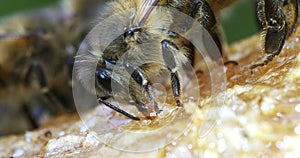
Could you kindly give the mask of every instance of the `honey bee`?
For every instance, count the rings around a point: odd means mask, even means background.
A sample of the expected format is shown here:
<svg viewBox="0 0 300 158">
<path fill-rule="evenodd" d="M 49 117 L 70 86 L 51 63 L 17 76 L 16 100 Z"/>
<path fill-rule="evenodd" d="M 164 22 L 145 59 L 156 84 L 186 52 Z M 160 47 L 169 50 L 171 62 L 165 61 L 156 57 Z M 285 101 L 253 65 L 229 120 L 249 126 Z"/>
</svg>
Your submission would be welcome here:
<svg viewBox="0 0 300 158">
<path fill-rule="evenodd" d="M 0 135 L 16 133 L 20 133 L 38 127 L 44 123 L 50 118 L 65 112 L 73 112 L 75 109 L 70 81 L 72 74 L 73 59 L 79 44 L 91 25 L 90 19 L 94 19 L 97 13 L 95 8 L 99 9 L 103 2 L 100 0 L 62 0 L 59 7 L 47 8 L 39 10 L 8 17 L 1 21 L 0 30 L 0 88 L 1 86 L 0 95 Z"/>
<path fill-rule="evenodd" d="M 193 58 L 188 58 L 195 53 L 195 49 L 193 45 L 175 33 L 168 29 L 173 25 L 176 18 L 171 12 L 157 7 L 173 8 L 193 18 L 206 29 L 216 44 L 221 53 L 225 51 L 221 41 L 220 29 L 218 21 L 216 17 L 220 10 L 232 4 L 236 0 L 196 0 L 192 1 L 186 0 L 116 0 L 107 3 L 107 7 L 102 11 L 101 20 L 115 14 L 122 15 L 123 18 L 113 25 L 108 22 L 107 26 L 103 31 L 99 33 L 99 37 L 109 31 L 114 31 L 119 29 L 124 30 L 123 34 L 114 39 L 105 49 L 98 47 L 99 51 L 89 51 L 76 57 L 75 67 L 78 80 L 88 89 L 92 88 L 88 86 L 94 79 L 96 86 L 96 91 L 98 102 L 103 104 L 124 115 L 134 120 L 140 120 L 140 118 L 121 109 L 106 100 L 108 98 L 114 97 L 111 86 L 124 87 L 121 81 L 123 76 L 130 75 L 129 88 L 130 99 L 132 99 L 135 106 L 146 118 L 151 118 L 153 113 L 160 114 L 160 110 L 151 92 L 151 83 L 148 79 L 159 75 L 161 71 L 166 70 L 170 73 L 169 83 L 170 81 L 174 101 L 178 107 L 182 107 L 182 89 L 181 78 L 178 72 L 179 67 L 180 67 L 188 62 L 193 63 Z M 258 5 L 258 17 L 263 27 L 264 42 L 265 48 L 264 50 L 267 55 L 266 59 L 261 63 L 256 64 L 250 67 L 250 71 L 259 66 L 263 66 L 273 59 L 275 55 L 279 54 L 284 42 L 293 31 L 297 22 L 298 8 L 298 1 L 294 0 L 259 0 Z M 127 52 L 121 62 L 122 68 L 120 75 L 113 75 L 114 69 L 125 53 Z M 144 48 L 142 44 L 156 41 L 157 45 L 153 47 Z M 90 67 L 88 63 L 97 63 L 96 70 Z M 217 61 L 221 59 L 210 53 L 212 60 Z M 150 61 L 146 64 L 137 64 L 139 60 L 145 60 Z M 87 76 L 93 76 L 94 74 L 95 78 L 91 80 L 87 79 Z"/>
<path fill-rule="evenodd" d="M 161 11 L 153 6 L 157 6 L 175 9 L 193 18 L 205 28 L 213 39 L 221 53 L 226 53 L 224 46 L 217 16 L 221 10 L 233 4 L 236 0 L 197 0 L 193 1 L 183 0 L 116 0 L 107 3 L 106 7 L 102 7 L 104 2 L 100 0 L 62 0 L 60 7 L 45 9 L 7 18 L 2 21 L 0 27 L 0 88 L 0 121 L 0 134 L 19 133 L 39 126 L 54 114 L 61 113 L 65 108 L 74 110 L 70 80 L 73 64 L 73 58 L 83 38 L 91 28 L 93 19 L 103 19 L 116 13 L 123 13 L 124 10 L 133 9 L 133 12 L 122 15 L 120 29 L 124 29 L 124 33 L 110 44 L 105 50 L 92 54 L 87 52 L 86 56 L 77 56 L 78 67 L 76 67 L 77 78 L 87 89 L 87 76 L 94 75 L 99 102 L 134 120 L 140 120 L 140 118 L 133 115 L 110 103 L 105 99 L 113 97 L 111 84 L 121 87 L 119 78 L 111 73 L 125 51 L 131 51 L 123 62 L 124 72 L 131 75 L 129 91 L 130 96 L 138 110 L 147 118 L 151 118 L 151 113 L 161 113 L 156 100 L 152 95 L 150 78 L 156 77 L 163 70 L 167 70 L 170 74 L 170 81 L 174 100 L 178 108 L 182 106 L 182 89 L 181 78 L 177 71 L 180 66 L 189 62 L 193 65 L 196 61 L 193 57 L 195 50 L 192 44 L 167 28 L 174 24 L 172 13 Z M 264 62 L 253 65 L 250 70 L 268 63 L 279 53 L 285 41 L 293 31 L 297 22 L 298 0 L 258 0 L 258 16 L 263 28 L 265 51 L 267 56 Z M 137 54 L 148 56 L 150 62 L 144 65 L 135 65 L 133 61 L 137 60 Z M 139 45 L 154 40 L 158 45 L 153 48 L 143 48 Z M 97 62 L 96 70 L 85 69 L 86 62 Z M 210 54 L 212 59 L 216 61 L 221 59 Z M 154 29 L 153 25 L 159 26 L 167 29 Z M 110 28 L 106 28 L 107 32 L 114 31 Z M 160 50 L 153 54 L 152 50 Z"/>
</svg>

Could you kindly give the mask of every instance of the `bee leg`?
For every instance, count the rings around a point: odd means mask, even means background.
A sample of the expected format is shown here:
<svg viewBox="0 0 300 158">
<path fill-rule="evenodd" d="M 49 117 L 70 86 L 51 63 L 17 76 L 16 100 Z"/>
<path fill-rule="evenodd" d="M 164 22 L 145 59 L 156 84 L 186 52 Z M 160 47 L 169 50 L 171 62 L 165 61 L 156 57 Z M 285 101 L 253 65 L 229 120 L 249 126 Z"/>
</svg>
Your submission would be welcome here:
<svg viewBox="0 0 300 158">
<path fill-rule="evenodd" d="M 44 102 L 43 98 L 38 98 L 37 96 L 37 98 L 29 100 L 27 100 L 27 102 L 23 104 L 22 105 L 22 109 L 26 117 L 31 125 L 32 129 L 36 129 L 46 121 L 48 121 L 49 116 L 53 116 L 53 111 L 49 111 L 48 105 Z"/>
<path fill-rule="evenodd" d="M 100 68 L 102 69 L 97 69 L 96 74 L 95 72 L 96 78 L 96 84 L 102 84 L 97 86 L 101 86 L 105 89 L 111 92 L 112 90 L 111 85 L 113 81 L 112 82 L 111 74 L 112 74 L 111 70 L 109 70 L 105 68 Z M 105 100 L 111 97 L 103 97 L 97 96 L 97 99 L 99 103 L 103 103 L 106 106 L 112 109 L 129 118 L 135 120 L 139 120 L 141 119 L 131 114 L 110 103 Z M 116 84 L 117 84 L 117 82 L 113 82 Z M 120 84 L 119 86 L 121 86 Z"/>
<path fill-rule="evenodd" d="M 39 127 L 39 124 L 37 120 L 37 117 L 32 114 L 32 111 L 29 105 L 25 104 L 23 104 L 22 108 L 31 125 L 33 129 L 35 129 Z"/>
<path fill-rule="evenodd" d="M 41 89 L 43 94 L 47 99 L 49 101 L 54 104 L 55 107 L 48 105 L 50 110 L 52 111 L 56 111 L 54 112 L 58 114 L 63 112 L 61 111 L 65 111 L 65 109 L 63 105 L 55 95 L 49 90 L 44 72 L 39 62 L 38 61 L 34 61 L 29 68 L 25 76 L 25 86 L 30 86 L 30 84 L 32 84 L 36 81 L 37 81 L 36 85 L 38 85 L 40 89 Z"/>
<path fill-rule="evenodd" d="M 38 128 L 40 124 L 39 121 L 43 119 L 43 115 L 51 114 L 55 113 L 56 114 L 60 113 L 63 109 L 61 103 L 55 98 L 51 92 L 49 92 L 47 83 L 45 75 L 43 70 L 39 62 L 37 61 L 33 61 L 26 73 L 24 83 L 26 87 L 33 86 L 38 86 L 34 88 L 36 88 L 41 89 L 43 94 L 42 95 L 46 96 L 46 100 L 49 101 L 51 97 L 52 98 L 56 100 L 55 107 L 49 102 L 46 105 L 43 100 L 29 100 L 30 103 L 27 103 L 23 104 L 22 108 L 27 117 L 30 122 L 32 127 L 34 128 Z M 58 109 L 61 107 L 60 112 Z"/>
<path fill-rule="evenodd" d="M 46 80 L 42 69 L 37 61 L 34 61 L 29 68 L 25 76 L 25 86 L 30 86 L 34 79 L 32 79 L 32 75 L 35 74 L 36 76 L 34 77 L 38 78 L 37 81 L 38 82 L 37 85 L 39 85 L 41 87 L 46 87 Z M 32 112 L 34 111 L 33 107 L 28 105 L 29 104 L 23 104 L 22 108 L 31 125 L 33 129 L 35 129 L 39 127 L 38 119 L 40 118 L 39 114 Z"/>
<path fill-rule="evenodd" d="M 146 100 L 149 99 L 152 104 L 153 104 L 154 110 L 157 113 L 161 112 L 160 111 L 158 107 L 158 105 L 154 98 L 151 94 L 149 90 L 149 87 L 150 83 L 144 73 L 142 69 L 138 67 L 133 65 L 130 63 L 126 61 L 124 61 L 124 66 L 127 72 L 131 75 L 131 79 L 135 80 L 133 81 L 135 82 L 130 81 L 130 85 L 131 95 L 136 103 L 137 103 L 137 107 L 139 111 L 143 113 L 146 117 L 152 117 L 148 115 L 152 112 L 152 107 L 150 107 Z M 142 92 L 146 92 L 147 98 L 148 99 L 143 99 L 143 96 L 139 95 L 140 96 L 137 96 L 138 92 L 135 91 L 138 89 L 140 89 L 140 87 Z M 144 106 L 139 106 L 142 105 Z"/>
<path fill-rule="evenodd" d="M 221 54 L 221 55 L 213 53 L 209 53 L 211 52 L 215 52 L 215 50 L 209 50 L 213 47 L 209 46 L 211 45 L 210 41 L 212 41 L 206 38 L 211 38 L 204 35 L 203 34 L 203 39 L 204 45 L 212 60 L 216 61 L 220 59 L 221 56 L 222 58 L 222 46 L 219 33 L 218 24 L 216 19 L 214 13 L 208 3 L 204 0 L 194 0 L 194 3 L 192 7 L 191 6 L 192 10 L 189 13 L 189 15 L 193 18 L 197 19 L 197 20 L 209 33 L 212 39 L 213 39 Z"/>
<path fill-rule="evenodd" d="M 72 56 L 68 57 L 66 63 L 67 61 L 68 72 L 69 78 L 72 79 L 72 75 L 74 64 L 74 62 L 75 60 L 73 56 L 71 57 Z"/>
<path fill-rule="evenodd" d="M 263 62 L 255 64 L 250 67 L 250 72 L 253 73 L 253 69 L 257 67 L 265 65 L 272 61 L 275 56 L 279 54 L 284 44 L 284 42 L 294 29 L 297 22 L 298 8 L 297 0 L 286 0 L 282 1 L 276 0 L 260 0 L 258 3 L 258 16 L 259 20 L 262 24 L 263 28 L 263 32 L 265 36 L 264 42 L 265 52 L 267 54 Z"/>
<path fill-rule="evenodd" d="M 183 105 L 180 100 L 181 96 L 181 88 L 180 81 L 178 73 L 178 69 L 175 57 L 177 53 L 178 49 L 175 45 L 175 44 L 167 40 L 164 40 L 161 42 L 162 46 L 163 58 L 166 65 L 166 66 L 171 73 L 171 82 L 173 95 L 176 101 L 177 106 L 181 107 Z"/>
<path fill-rule="evenodd" d="M 34 82 L 33 76 L 34 74 L 36 78 L 37 76 L 38 85 L 42 88 L 46 87 L 46 79 L 44 73 L 40 64 L 38 61 L 34 61 L 30 66 L 25 76 L 25 85 L 28 86 L 32 83 L 33 80 Z"/>
</svg>

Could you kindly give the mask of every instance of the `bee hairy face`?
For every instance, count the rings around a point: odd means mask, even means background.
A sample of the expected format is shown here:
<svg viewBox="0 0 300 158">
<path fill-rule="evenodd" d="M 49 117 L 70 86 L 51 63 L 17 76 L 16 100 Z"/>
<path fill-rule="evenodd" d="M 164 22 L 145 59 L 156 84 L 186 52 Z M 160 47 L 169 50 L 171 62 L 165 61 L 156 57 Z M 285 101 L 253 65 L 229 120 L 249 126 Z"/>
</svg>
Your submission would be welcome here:
<svg viewBox="0 0 300 158">
<path fill-rule="evenodd" d="M 72 93 L 71 81 L 74 57 L 79 44 L 86 33 L 91 28 L 87 21 L 94 19 L 98 14 L 94 10 L 100 8 L 103 2 L 96 0 L 62 0 L 59 4 L 59 6 L 34 10 L 14 15 L 1 19 L 0 26 L 0 84 L 1 88 L 0 93 L 0 109 L 3 109 L 4 114 L 0 118 L 3 122 L 0 127 L 0 135 L 21 133 L 38 127 L 42 125 L 52 118 L 63 113 L 74 112 L 75 108 Z"/>
</svg>

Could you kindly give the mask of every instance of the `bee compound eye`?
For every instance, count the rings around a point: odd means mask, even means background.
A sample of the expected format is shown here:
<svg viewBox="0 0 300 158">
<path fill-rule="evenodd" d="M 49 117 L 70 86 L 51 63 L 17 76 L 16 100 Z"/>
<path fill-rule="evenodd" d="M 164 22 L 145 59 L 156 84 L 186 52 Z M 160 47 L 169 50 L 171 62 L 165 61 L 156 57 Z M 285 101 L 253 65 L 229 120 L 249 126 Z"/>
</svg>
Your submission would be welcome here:
<svg viewBox="0 0 300 158">
<path fill-rule="evenodd" d="M 134 34 L 134 31 L 133 30 L 129 30 L 124 33 L 124 38 L 127 39 L 131 38 Z"/>
</svg>

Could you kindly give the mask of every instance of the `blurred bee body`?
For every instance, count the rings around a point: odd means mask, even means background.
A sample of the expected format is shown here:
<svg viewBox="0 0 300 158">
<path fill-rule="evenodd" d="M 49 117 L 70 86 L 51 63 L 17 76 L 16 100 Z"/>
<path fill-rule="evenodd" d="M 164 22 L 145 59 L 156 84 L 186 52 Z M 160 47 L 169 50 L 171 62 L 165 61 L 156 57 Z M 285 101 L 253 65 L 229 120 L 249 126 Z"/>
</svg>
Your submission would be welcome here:
<svg viewBox="0 0 300 158">
<path fill-rule="evenodd" d="M 109 24 L 104 30 L 111 31 L 118 29 L 124 30 L 124 34 L 120 36 L 112 42 L 103 50 L 98 51 L 91 54 L 87 53 L 86 56 L 77 56 L 78 65 L 76 68 L 78 73 L 77 77 L 87 88 L 90 81 L 85 78 L 94 73 L 90 71 L 84 66 L 85 62 L 96 62 L 97 64 L 95 75 L 96 77 L 96 92 L 98 97 L 98 101 L 130 118 L 134 120 L 139 120 L 141 119 L 111 104 L 104 100 L 113 96 L 111 85 L 117 85 L 117 87 L 125 87 L 120 79 L 126 73 L 130 74 L 129 89 L 130 97 L 139 111 L 147 118 L 151 118 L 152 114 L 161 112 L 156 101 L 153 97 L 150 90 L 151 85 L 149 78 L 157 75 L 164 70 L 168 70 L 170 74 L 170 81 L 174 100 L 178 106 L 182 106 L 181 99 L 181 81 L 178 72 L 179 67 L 189 61 L 189 55 L 195 53 L 192 45 L 186 40 L 181 38 L 173 32 L 168 30 L 172 25 L 175 17 L 166 9 L 162 8 L 156 8 L 153 6 L 161 6 L 167 8 L 173 8 L 192 17 L 202 25 L 209 33 L 218 47 L 221 54 L 224 50 L 220 38 L 220 33 L 217 20 L 215 15 L 223 8 L 235 2 L 235 0 L 225 0 L 213 1 L 197 0 L 193 1 L 181 0 L 118 0 L 108 3 L 101 17 L 103 19 L 115 14 L 124 16 L 113 26 L 118 26 L 114 28 Z M 298 10 L 298 5 L 296 0 L 261 0 L 258 4 L 259 17 L 264 24 L 265 34 L 265 43 L 266 53 L 271 55 L 272 57 L 279 53 L 286 38 L 295 26 Z M 127 51 L 125 58 L 121 61 L 124 67 L 121 73 L 118 77 L 112 75 L 114 67 L 121 57 Z M 157 45 L 149 47 L 140 44 L 157 41 Z M 267 64 L 266 60 L 263 64 L 259 64 L 253 65 L 250 69 Z M 212 59 L 216 61 L 220 59 L 212 54 L 209 54 Z M 286 8 L 291 8 L 293 15 L 291 16 Z M 139 63 L 139 61 L 148 61 L 148 64 Z M 282 32 L 282 28 L 287 31 Z"/>
<path fill-rule="evenodd" d="M 88 9 L 100 8 L 101 1 L 97 0 L 64 0 L 59 7 L 48 8 L 6 18 L 1 21 L 0 32 L 0 84 L 1 88 L 0 95 L 0 110 L 4 113 L 1 117 L 0 135 L 11 133 L 18 133 L 38 127 L 54 116 L 69 111 L 74 111 L 75 107 L 73 101 L 71 86 L 71 76 L 73 62 L 73 58 L 80 42 L 91 25 L 88 21 L 95 18 L 97 12 Z M 12 122 L 17 122 L 16 126 L 11 126 Z M 17 117 L 10 117 L 13 115 Z"/>
</svg>

